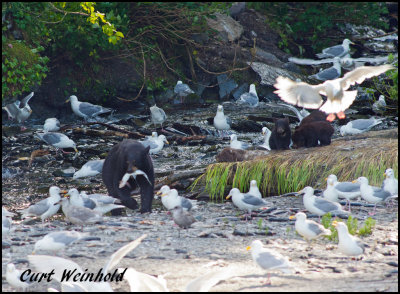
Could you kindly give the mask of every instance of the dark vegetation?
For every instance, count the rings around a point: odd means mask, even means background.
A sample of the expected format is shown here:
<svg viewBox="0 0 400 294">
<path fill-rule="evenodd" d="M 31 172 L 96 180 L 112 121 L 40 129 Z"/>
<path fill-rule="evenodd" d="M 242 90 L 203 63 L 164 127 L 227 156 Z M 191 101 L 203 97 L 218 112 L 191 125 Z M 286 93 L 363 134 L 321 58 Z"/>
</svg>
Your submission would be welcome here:
<svg viewBox="0 0 400 294">
<path fill-rule="evenodd" d="M 98 97 L 104 100 L 116 97 L 124 101 L 130 101 L 144 95 L 152 96 L 153 91 L 164 91 L 172 88 L 178 79 L 188 82 L 197 82 L 202 73 L 217 75 L 199 61 L 199 57 L 216 51 L 210 44 L 218 44 L 218 35 L 206 25 L 206 18 L 213 18 L 215 12 L 227 14 L 232 2 L 182 2 L 138 2 L 134 3 L 118 2 L 2 2 L 2 98 L 12 99 L 30 91 L 36 91 L 42 83 L 46 83 L 46 89 L 49 99 L 74 94 L 84 94 L 87 99 Z M 318 51 L 325 46 L 336 44 L 341 41 L 338 36 L 338 28 L 346 23 L 372 25 L 381 28 L 387 28 L 387 24 L 380 17 L 388 13 L 384 3 L 333 2 L 307 3 L 258 3 L 248 2 L 246 8 L 253 8 L 268 16 L 267 24 L 280 34 L 279 46 L 285 51 L 300 57 L 304 51 L 309 55 Z M 236 52 L 230 57 L 232 62 L 218 73 L 224 72 L 233 77 L 239 73 L 245 73 L 239 63 L 235 65 Z"/>
</svg>

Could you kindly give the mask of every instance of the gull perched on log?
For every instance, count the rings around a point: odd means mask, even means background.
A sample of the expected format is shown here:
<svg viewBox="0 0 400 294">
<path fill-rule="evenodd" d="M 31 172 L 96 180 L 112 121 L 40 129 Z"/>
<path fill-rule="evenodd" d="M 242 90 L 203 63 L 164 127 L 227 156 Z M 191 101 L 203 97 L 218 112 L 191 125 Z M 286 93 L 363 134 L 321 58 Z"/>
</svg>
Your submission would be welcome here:
<svg viewBox="0 0 400 294">
<path fill-rule="evenodd" d="M 302 107 L 314 109 L 319 108 L 320 110 L 329 114 L 327 118 L 328 121 L 333 121 L 335 118 L 335 113 L 337 114 L 339 119 L 345 118 L 344 111 L 352 104 L 355 99 L 357 94 L 357 90 L 351 91 L 346 91 L 351 86 L 357 84 L 361 84 L 365 79 L 377 76 L 387 71 L 396 68 L 391 65 L 387 65 L 375 66 L 363 66 L 345 74 L 342 78 L 338 78 L 334 80 L 328 80 L 321 84 L 317 85 L 311 85 L 304 82 L 295 82 L 288 78 L 281 76 L 278 77 L 274 86 L 277 90 L 273 91 L 285 102 Z M 325 95 L 328 99 L 324 102 L 320 94 Z"/>
<path fill-rule="evenodd" d="M 348 38 L 344 39 L 342 44 L 341 45 L 337 45 L 323 49 L 321 53 L 316 54 L 317 57 L 321 59 L 324 58 L 337 57 L 341 57 L 346 55 L 350 50 L 350 44 L 354 44 L 353 41 L 352 43 Z"/>
<path fill-rule="evenodd" d="M 75 95 L 71 95 L 66 101 L 67 102 L 71 101 L 71 106 L 72 110 L 76 115 L 81 117 L 85 119 L 85 120 L 89 118 L 94 118 L 99 115 L 105 113 L 111 112 L 112 110 L 113 109 L 103 107 L 101 106 L 92 104 L 88 102 L 82 102 L 78 101 L 78 99 Z"/>
</svg>

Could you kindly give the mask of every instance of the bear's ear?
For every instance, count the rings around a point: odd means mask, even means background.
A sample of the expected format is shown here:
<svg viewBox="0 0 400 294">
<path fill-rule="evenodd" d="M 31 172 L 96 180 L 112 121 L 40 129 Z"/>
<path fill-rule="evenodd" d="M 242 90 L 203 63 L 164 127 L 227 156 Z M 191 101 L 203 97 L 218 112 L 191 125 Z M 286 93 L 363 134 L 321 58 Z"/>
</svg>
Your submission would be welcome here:
<svg viewBox="0 0 400 294">
<path fill-rule="evenodd" d="M 145 149 L 145 152 L 146 154 L 149 153 L 150 147 L 151 146 L 147 146 Z"/>
</svg>

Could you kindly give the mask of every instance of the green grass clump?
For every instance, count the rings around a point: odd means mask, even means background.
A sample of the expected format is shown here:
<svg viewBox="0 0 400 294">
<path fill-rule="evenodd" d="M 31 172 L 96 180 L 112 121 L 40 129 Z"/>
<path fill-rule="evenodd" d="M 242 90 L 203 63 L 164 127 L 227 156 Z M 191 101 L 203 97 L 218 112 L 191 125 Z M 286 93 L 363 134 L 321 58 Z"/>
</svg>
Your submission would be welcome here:
<svg viewBox="0 0 400 294">
<path fill-rule="evenodd" d="M 365 222 L 363 226 L 359 229 L 358 234 L 360 236 L 364 236 L 372 234 L 372 228 L 375 226 L 376 222 L 373 218 L 369 217 L 368 217 Z"/>
</svg>

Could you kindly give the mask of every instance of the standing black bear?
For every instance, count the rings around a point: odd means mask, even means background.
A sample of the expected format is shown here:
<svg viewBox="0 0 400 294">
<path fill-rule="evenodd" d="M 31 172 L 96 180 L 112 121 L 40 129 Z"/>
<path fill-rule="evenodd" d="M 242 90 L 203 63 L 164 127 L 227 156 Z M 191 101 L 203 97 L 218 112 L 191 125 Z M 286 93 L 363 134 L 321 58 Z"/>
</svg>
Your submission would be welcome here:
<svg viewBox="0 0 400 294">
<path fill-rule="evenodd" d="M 301 126 L 308 123 L 315 121 L 326 121 L 328 114 L 319 110 L 313 110 L 311 113 L 302 120 L 299 126 Z"/>
<path fill-rule="evenodd" d="M 277 119 L 275 122 L 275 126 L 272 131 L 269 141 L 270 148 L 273 150 L 285 149 L 289 149 L 289 147 L 291 139 L 291 132 L 288 119 L 287 117 L 283 119 Z"/>
<path fill-rule="evenodd" d="M 152 160 L 149 154 L 150 146 L 144 147 L 140 142 L 129 139 L 124 139 L 123 141 L 113 147 L 105 160 L 102 171 L 102 178 L 107 188 L 109 196 L 120 199 L 122 204 L 131 209 L 139 208 L 136 200 L 131 197 L 131 192 L 138 186 L 140 187 L 141 199 L 141 213 L 147 212 L 151 212 L 152 202 L 154 195 L 154 170 Z M 119 184 L 125 173 L 131 173 L 137 170 L 139 169 L 146 173 L 149 181 L 142 175 L 137 175 L 136 180 L 131 177 L 128 182 L 123 188 L 119 188 Z M 116 209 L 112 211 L 113 215 L 121 214 L 121 209 Z"/>
<path fill-rule="evenodd" d="M 294 133 L 292 137 L 293 141 L 293 148 L 307 147 L 306 148 L 318 146 L 318 140 L 320 146 L 329 145 L 331 142 L 331 137 L 334 133 L 334 129 L 329 122 L 325 121 L 315 121 L 304 124 L 300 124 L 300 126 L 296 128 Z"/>
</svg>

